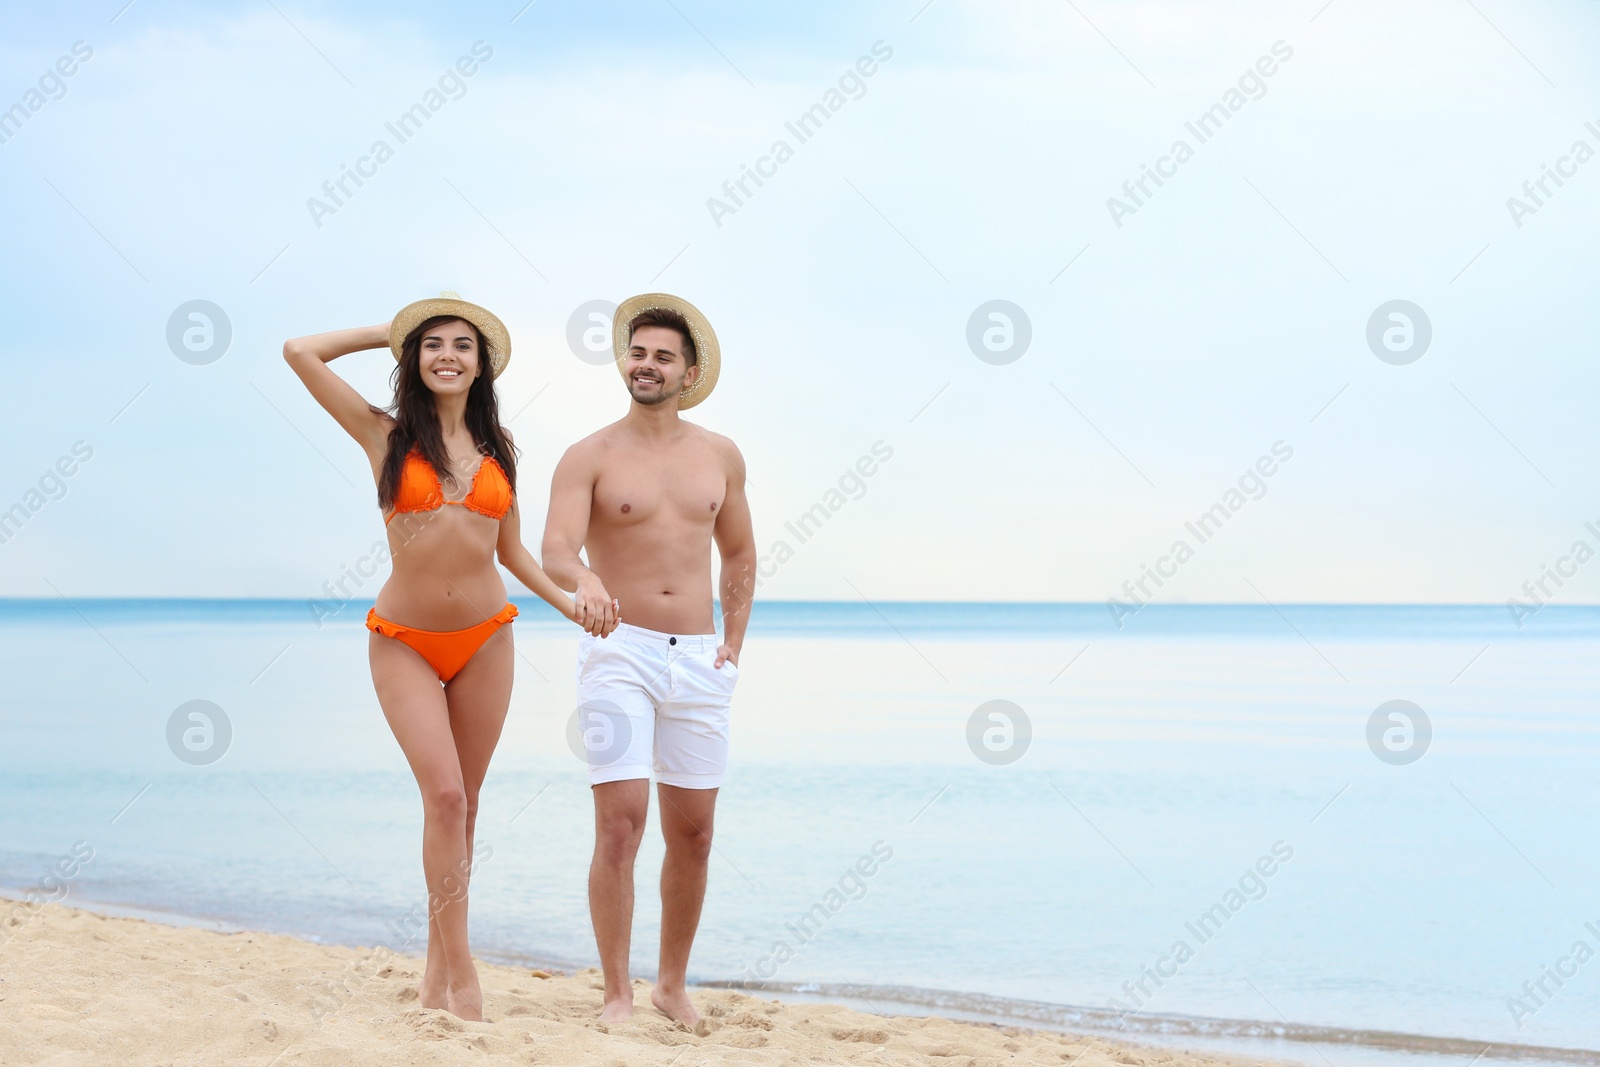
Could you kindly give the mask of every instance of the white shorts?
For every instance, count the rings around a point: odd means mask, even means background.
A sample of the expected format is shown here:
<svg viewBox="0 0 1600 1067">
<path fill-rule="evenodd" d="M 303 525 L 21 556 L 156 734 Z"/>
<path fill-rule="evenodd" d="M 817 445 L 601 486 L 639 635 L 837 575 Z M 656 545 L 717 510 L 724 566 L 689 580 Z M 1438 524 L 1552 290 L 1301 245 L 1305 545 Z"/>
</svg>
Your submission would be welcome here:
<svg viewBox="0 0 1600 1067">
<path fill-rule="evenodd" d="M 685 788 L 716 789 L 723 781 L 729 748 L 730 706 L 739 668 L 730 660 L 715 668 L 719 640 L 716 634 L 666 634 L 621 622 L 604 640 L 585 633 L 580 641 L 577 663 L 578 721 L 592 785 L 623 780 L 651 778 L 652 768 L 658 783 Z"/>
</svg>

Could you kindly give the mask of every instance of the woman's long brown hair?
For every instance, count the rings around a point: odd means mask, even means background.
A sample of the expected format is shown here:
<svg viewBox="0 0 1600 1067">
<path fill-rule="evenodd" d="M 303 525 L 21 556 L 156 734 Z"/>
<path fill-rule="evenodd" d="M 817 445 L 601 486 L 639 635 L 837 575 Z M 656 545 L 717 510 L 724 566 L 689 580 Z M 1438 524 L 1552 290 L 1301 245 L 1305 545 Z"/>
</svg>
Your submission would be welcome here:
<svg viewBox="0 0 1600 1067">
<path fill-rule="evenodd" d="M 393 416 L 395 423 L 388 436 L 388 448 L 378 486 L 379 505 L 384 511 L 392 508 L 407 454 L 414 446 L 439 474 L 442 481 L 454 485 L 456 476 L 443 441 L 432 392 L 420 378 L 420 343 L 426 332 L 441 324 L 459 319 L 458 315 L 429 317 L 409 332 L 403 343 L 401 356 L 390 379 L 395 395 L 389 409 L 372 408 Z M 488 346 L 477 326 L 468 322 L 476 339 L 481 373 L 475 378 L 468 392 L 464 420 L 480 452 L 495 459 L 504 471 L 514 494 L 516 486 L 515 448 L 510 434 L 500 426 Z"/>
</svg>

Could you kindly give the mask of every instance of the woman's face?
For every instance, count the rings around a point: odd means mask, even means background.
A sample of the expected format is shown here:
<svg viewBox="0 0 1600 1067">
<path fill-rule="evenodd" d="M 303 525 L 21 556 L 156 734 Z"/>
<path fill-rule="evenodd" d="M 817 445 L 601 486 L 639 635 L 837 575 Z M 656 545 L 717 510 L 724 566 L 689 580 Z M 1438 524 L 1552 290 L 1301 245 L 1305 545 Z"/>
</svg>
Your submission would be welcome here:
<svg viewBox="0 0 1600 1067">
<path fill-rule="evenodd" d="M 467 394 L 482 369 L 476 334 L 472 326 L 463 320 L 456 319 L 433 326 L 423 336 L 420 343 L 419 368 L 424 384 L 437 395 Z"/>
</svg>

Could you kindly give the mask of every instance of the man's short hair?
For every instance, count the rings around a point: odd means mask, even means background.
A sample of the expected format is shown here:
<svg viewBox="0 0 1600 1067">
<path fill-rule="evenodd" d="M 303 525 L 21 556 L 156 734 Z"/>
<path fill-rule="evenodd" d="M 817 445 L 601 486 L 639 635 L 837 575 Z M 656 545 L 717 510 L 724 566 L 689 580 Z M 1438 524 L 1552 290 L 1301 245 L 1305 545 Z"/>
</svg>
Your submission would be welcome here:
<svg viewBox="0 0 1600 1067">
<path fill-rule="evenodd" d="M 697 366 L 697 352 L 687 319 L 680 313 L 670 308 L 653 308 L 642 311 L 632 319 L 629 325 L 629 335 L 630 347 L 635 330 L 643 326 L 654 326 L 672 329 L 678 332 L 683 339 L 684 353 L 687 366 Z"/>
</svg>

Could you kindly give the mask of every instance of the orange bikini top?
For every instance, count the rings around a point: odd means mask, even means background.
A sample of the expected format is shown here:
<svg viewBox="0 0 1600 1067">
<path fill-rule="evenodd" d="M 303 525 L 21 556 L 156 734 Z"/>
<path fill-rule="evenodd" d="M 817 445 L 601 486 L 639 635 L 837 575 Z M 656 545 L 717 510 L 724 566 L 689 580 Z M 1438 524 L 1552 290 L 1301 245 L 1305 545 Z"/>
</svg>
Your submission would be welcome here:
<svg viewBox="0 0 1600 1067">
<path fill-rule="evenodd" d="M 496 460 L 488 456 L 483 457 L 473 479 L 469 492 L 462 500 L 446 500 L 436 472 L 418 450 L 413 449 L 407 454 L 395 496 L 393 510 L 385 519 L 386 525 L 397 513 L 434 511 L 447 504 L 461 505 L 498 521 L 506 514 L 513 501 L 513 493 L 503 470 Z"/>
</svg>

